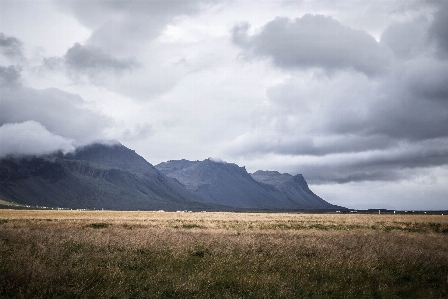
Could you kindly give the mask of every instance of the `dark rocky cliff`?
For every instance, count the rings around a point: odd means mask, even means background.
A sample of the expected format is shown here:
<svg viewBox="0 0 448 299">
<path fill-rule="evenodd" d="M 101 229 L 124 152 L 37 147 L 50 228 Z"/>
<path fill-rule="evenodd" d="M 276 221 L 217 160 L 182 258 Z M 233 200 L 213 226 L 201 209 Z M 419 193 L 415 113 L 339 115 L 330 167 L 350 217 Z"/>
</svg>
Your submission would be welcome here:
<svg viewBox="0 0 448 299">
<path fill-rule="evenodd" d="M 22 204 L 57 207 L 74 208 L 129 210 L 204 210 L 208 209 L 215 210 L 222 208 L 201 203 L 198 196 L 189 191 L 176 180 L 166 177 L 140 156 L 120 144 L 109 145 L 96 144 L 79 149 L 73 154 L 66 155 L 58 154 L 40 157 L 7 158 L 0 160 L 0 194 L 1 198 Z"/>
<path fill-rule="evenodd" d="M 38 157 L 5 158 L 0 160 L 0 198 L 22 204 L 68 208 L 108 209 L 121 210 L 238 210 L 271 210 L 328 209 L 339 208 L 328 203 L 313 193 L 309 188 L 302 175 L 293 176 L 272 171 L 259 171 L 251 175 L 244 168 L 232 163 L 218 162 L 208 159 L 201 161 L 178 160 L 161 163 L 155 167 L 133 151 L 118 143 L 108 144 L 92 144 L 78 149 L 74 152 L 66 155 L 59 153 Z"/>
</svg>

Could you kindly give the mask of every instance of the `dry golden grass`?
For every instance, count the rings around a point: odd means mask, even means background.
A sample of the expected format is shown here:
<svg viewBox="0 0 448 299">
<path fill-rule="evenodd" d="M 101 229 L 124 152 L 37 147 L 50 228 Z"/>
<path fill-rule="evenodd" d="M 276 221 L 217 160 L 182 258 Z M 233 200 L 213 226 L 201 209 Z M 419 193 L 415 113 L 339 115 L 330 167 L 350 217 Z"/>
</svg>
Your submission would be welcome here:
<svg viewBox="0 0 448 299">
<path fill-rule="evenodd" d="M 448 217 L 433 215 L 387 215 L 256 213 L 182 213 L 79 211 L 32 211 L 0 210 L 0 298 L 319 298 L 448 298 Z"/>
<path fill-rule="evenodd" d="M 348 230 L 359 229 L 419 231 L 424 232 L 434 231 L 439 232 L 448 232 L 448 215 L 401 215 L 353 214 L 310 214 L 288 213 L 231 213 L 221 212 L 209 213 L 158 212 L 100 211 L 56 210 L 0 210 L 0 219 L 15 219 L 69 221 L 74 223 L 103 222 L 116 225 L 141 226 L 159 228 L 194 228 L 211 230 L 215 229 L 232 230 L 266 230 L 270 229 L 283 230 L 302 230 L 306 229 L 327 230 Z"/>
</svg>

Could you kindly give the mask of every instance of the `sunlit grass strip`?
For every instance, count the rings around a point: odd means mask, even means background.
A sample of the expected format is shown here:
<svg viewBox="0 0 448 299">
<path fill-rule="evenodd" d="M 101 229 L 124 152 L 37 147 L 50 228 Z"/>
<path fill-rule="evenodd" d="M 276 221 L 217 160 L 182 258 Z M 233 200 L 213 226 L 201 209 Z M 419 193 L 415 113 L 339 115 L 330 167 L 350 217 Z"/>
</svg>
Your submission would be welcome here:
<svg viewBox="0 0 448 299">
<path fill-rule="evenodd" d="M 0 222 L 17 219 L 26 219 L 33 222 L 46 221 L 70 221 L 74 223 L 80 223 L 89 222 L 96 223 L 100 222 L 112 225 L 123 225 L 129 228 L 138 227 L 172 228 L 210 229 L 239 230 L 237 231 L 254 230 L 339 230 L 343 231 L 361 229 L 385 231 L 430 232 L 441 233 L 448 233 L 448 216 L 438 215 L 365 215 L 305 214 L 283 213 L 276 214 L 260 213 L 177 213 L 143 212 L 92 211 L 85 212 L 77 211 L 32 211 L 0 210 Z"/>
</svg>

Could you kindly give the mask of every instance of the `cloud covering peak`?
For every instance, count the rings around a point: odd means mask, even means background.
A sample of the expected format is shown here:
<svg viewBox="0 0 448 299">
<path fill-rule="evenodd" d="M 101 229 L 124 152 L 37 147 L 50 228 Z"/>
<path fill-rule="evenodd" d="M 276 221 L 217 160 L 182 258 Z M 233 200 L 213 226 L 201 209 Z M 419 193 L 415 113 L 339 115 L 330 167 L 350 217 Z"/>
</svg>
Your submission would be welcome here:
<svg viewBox="0 0 448 299">
<path fill-rule="evenodd" d="M 26 121 L 21 123 L 7 123 L 0 126 L 0 142 L 2 145 L 0 148 L 0 158 L 4 158 L 10 156 L 16 157 L 19 156 L 42 155 L 58 151 L 62 151 L 64 154 L 72 151 L 75 149 L 74 140 L 65 138 L 61 136 L 53 134 L 37 121 Z"/>
</svg>

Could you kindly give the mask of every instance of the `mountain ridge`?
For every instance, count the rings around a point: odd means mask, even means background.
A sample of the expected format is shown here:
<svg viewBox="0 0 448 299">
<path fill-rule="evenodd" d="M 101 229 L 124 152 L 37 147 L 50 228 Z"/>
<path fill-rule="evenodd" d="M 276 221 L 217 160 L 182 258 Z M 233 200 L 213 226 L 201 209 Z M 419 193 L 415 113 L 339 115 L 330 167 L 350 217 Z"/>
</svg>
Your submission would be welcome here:
<svg viewBox="0 0 448 299">
<path fill-rule="evenodd" d="M 22 204 L 51 206 L 55 207 L 126 210 L 152 210 L 156 209 L 177 210 L 197 210 L 212 209 L 221 210 L 226 208 L 202 203 L 202 199 L 190 192 L 177 181 L 167 177 L 158 171 L 149 163 L 133 151 L 121 145 L 112 145 L 97 144 L 77 149 L 74 153 L 64 155 L 60 153 L 38 157 L 6 158 L 0 160 L 0 194 L 2 198 Z"/>
<path fill-rule="evenodd" d="M 282 174 L 276 171 L 263 171 L 259 170 L 251 175 L 256 180 L 272 186 L 291 200 L 306 208 L 312 209 L 340 208 L 340 207 L 332 205 L 325 201 L 310 190 L 308 185 L 302 174 L 292 175 L 286 173 Z"/>
<path fill-rule="evenodd" d="M 213 203 L 220 204 L 228 204 L 233 207 L 244 208 L 257 208 L 287 210 L 292 209 L 335 209 L 340 207 L 329 204 L 311 191 L 302 175 L 293 176 L 286 174 L 289 180 L 285 180 L 281 181 L 282 175 L 275 171 L 267 172 L 272 174 L 276 173 L 279 175 L 267 177 L 263 171 L 259 171 L 252 175 L 247 172 L 245 168 L 232 163 L 222 162 L 216 162 L 209 158 L 203 161 L 173 160 L 155 165 L 155 167 L 166 175 L 176 179 L 188 189 Z M 280 180 L 277 184 L 274 179 Z"/>
<path fill-rule="evenodd" d="M 246 169 L 235 164 L 214 160 L 210 158 L 203 161 L 172 160 L 153 166 L 134 151 L 117 142 L 105 144 L 97 143 L 77 148 L 74 152 L 66 154 L 60 152 L 44 156 L 10 157 L 0 159 L 0 198 L 28 205 L 39 205 L 68 208 L 77 208 L 127 210 L 212 210 L 216 211 L 247 210 L 261 210 L 266 211 L 312 209 L 330 209 L 341 208 L 328 203 L 313 193 L 302 176 L 259 171 L 250 175 Z"/>
</svg>

